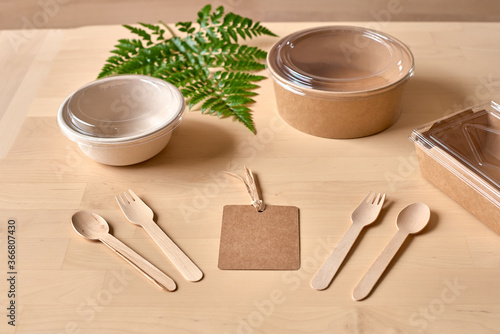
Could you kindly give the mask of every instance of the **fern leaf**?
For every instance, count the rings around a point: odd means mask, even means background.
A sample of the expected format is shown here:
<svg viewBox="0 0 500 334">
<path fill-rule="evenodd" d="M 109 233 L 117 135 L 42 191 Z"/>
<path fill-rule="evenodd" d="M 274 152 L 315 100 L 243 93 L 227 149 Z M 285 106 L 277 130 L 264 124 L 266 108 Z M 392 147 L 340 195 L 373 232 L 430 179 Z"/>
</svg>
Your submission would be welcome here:
<svg viewBox="0 0 500 334">
<path fill-rule="evenodd" d="M 254 133 L 256 133 L 256 131 L 253 124 L 253 120 L 249 108 L 245 106 L 241 106 L 237 107 L 231 108 L 234 115 L 234 117 L 244 124 L 248 129 Z"/>
<path fill-rule="evenodd" d="M 200 26 L 202 28 L 206 27 L 209 23 L 211 9 L 211 5 L 207 5 L 201 9 L 198 13 L 198 17 L 197 22 Z"/>
<path fill-rule="evenodd" d="M 224 14 L 224 8 L 221 6 L 219 6 L 212 14 L 210 17 L 212 25 L 216 25 L 220 23 L 220 19 L 223 18 Z"/>
<path fill-rule="evenodd" d="M 217 103 L 221 101 L 221 98 L 218 96 L 213 96 L 206 99 L 201 108 L 202 113 L 205 113 L 205 111 L 209 110 Z"/>
<path fill-rule="evenodd" d="M 242 96 L 254 96 L 259 95 L 255 92 L 253 92 L 248 90 L 244 88 L 238 88 L 232 87 L 230 88 L 225 88 L 221 90 L 222 94 L 227 95 L 231 95 L 236 94 Z"/>
<path fill-rule="evenodd" d="M 225 13 L 222 5 L 213 10 L 211 5 L 207 5 L 199 11 L 195 22 L 178 22 L 174 25 L 183 36 L 179 38 L 165 23 L 160 25 L 140 22 L 137 26 L 125 25 L 123 26 L 138 38 L 120 39 L 111 52 L 112 54 L 106 61 L 98 75 L 99 78 L 111 75 L 131 73 L 148 75 L 163 79 L 177 86 L 188 101 L 190 108 L 199 105 L 203 114 L 217 115 L 219 117 L 233 117 L 255 133 L 251 111 L 248 105 L 254 103 L 253 97 L 258 94 L 253 91 L 259 87 L 256 83 L 266 77 L 252 73 L 264 69 L 264 61 L 268 53 L 256 47 L 238 44 L 238 40 L 246 40 L 262 35 L 276 36 L 260 23 L 233 13 Z M 164 34 L 167 29 L 174 37 L 166 38 Z"/>
<path fill-rule="evenodd" d="M 223 67 L 227 70 L 238 71 L 257 71 L 265 69 L 265 65 L 255 61 L 251 60 L 241 60 L 241 61 L 228 58 L 227 57 L 225 63 Z"/>
<path fill-rule="evenodd" d="M 235 94 L 237 95 L 230 95 L 230 96 L 226 98 L 226 101 L 230 107 L 234 107 L 241 106 L 247 104 L 256 102 L 254 100 L 248 97 L 239 95 Z"/>
<path fill-rule="evenodd" d="M 147 28 L 152 31 L 151 35 L 156 35 L 157 42 L 165 39 L 164 36 L 165 30 L 163 29 L 158 25 L 151 24 L 139 22 L 139 24 L 146 28 Z"/>
<path fill-rule="evenodd" d="M 267 28 L 263 26 L 262 26 L 260 22 L 255 22 L 251 29 L 251 31 L 255 32 L 256 34 L 256 36 L 262 35 L 266 35 L 274 37 L 278 37 Z"/>
<path fill-rule="evenodd" d="M 218 98 L 217 102 L 212 105 L 209 110 L 209 114 L 212 115 L 215 113 L 218 117 L 230 117 L 232 113 L 231 114 L 231 109 L 228 105 L 226 101 L 225 102 L 222 98 Z"/>
<path fill-rule="evenodd" d="M 153 44 L 150 34 L 145 31 L 145 30 L 141 28 L 135 27 L 128 25 L 122 25 L 133 33 L 139 36 L 145 41 L 147 42 L 146 45 L 151 45 Z"/>
</svg>

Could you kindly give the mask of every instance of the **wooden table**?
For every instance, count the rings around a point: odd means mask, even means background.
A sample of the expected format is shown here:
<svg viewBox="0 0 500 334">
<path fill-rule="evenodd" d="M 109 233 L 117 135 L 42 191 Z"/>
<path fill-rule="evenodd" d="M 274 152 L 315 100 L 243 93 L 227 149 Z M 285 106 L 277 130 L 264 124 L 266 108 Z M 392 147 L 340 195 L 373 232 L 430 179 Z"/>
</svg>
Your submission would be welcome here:
<svg viewBox="0 0 500 334">
<path fill-rule="evenodd" d="M 404 101 L 404 111 L 397 123 L 382 133 L 366 138 L 347 140 L 329 140 L 306 135 L 286 125 L 278 118 L 270 79 L 263 81 L 254 107 L 257 136 L 230 119 L 222 120 L 191 111 L 175 133 L 166 150 L 145 163 L 128 167 L 109 167 L 92 162 L 59 132 L 55 119 L 58 105 L 69 93 L 95 78 L 117 39 L 127 35 L 120 26 L 94 27 L 67 30 L 9 31 L 0 32 L 2 73 L 0 106 L 3 113 L 0 128 L 3 158 L 0 162 L 1 269 L 3 274 L 0 286 L 0 333 L 288 333 L 497 333 L 500 329 L 500 237 L 420 176 L 413 145 L 408 139 L 413 128 L 469 105 L 500 97 L 500 23 L 352 23 L 382 30 L 407 43 L 416 57 L 416 75 L 408 85 Z M 217 267 L 222 208 L 226 204 L 249 204 L 249 200 L 241 184 L 223 174 L 225 170 L 235 170 L 248 165 L 258 176 L 266 203 L 300 207 L 301 267 L 298 271 L 221 271 Z M 104 216 L 112 227 L 112 233 L 175 279 L 180 287 L 173 294 L 159 290 L 103 245 L 84 240 L 74 232 L 69 222 L 73 212 L 86 209 Z M 158 224 L 190 255 L 206 274 L 200 283 L 185 282 L 142 229 L 126 222 L 113 197 L 130 187 L 155 210 Z M 395 218 L 404 205 L 419 201 L 428 203 L 432 210 L 431 223 L 422 234 L 410 238 L 368 300 L 353 302 L 350 292 L 396 231 Z M 365 231 L 328 290 L 318 292 L 308 286 L 312 276 L 349 227 L 349 215 L 369 190 L 387 193 L 388 199 L 379 222 Z M 7 238 L 9 219 L 16 222 L 16 298 L 9 297 Z M 266 25 L 280 36 L 318 23 L 284 23 Z M 16 302 L 15 327 L 8 325 L 8 305 L 12 299 Z M 264 37 L 254 42 L 267 50 L 277 39 Z"/>
</svg>

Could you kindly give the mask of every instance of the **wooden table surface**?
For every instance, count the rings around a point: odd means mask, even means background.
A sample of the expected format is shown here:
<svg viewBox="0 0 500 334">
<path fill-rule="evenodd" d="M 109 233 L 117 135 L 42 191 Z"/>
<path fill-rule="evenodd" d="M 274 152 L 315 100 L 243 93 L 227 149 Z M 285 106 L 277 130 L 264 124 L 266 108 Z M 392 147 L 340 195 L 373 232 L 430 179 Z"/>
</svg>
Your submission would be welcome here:
<svg viewBox="0 0 500 334">
<path fill-rule="evenodd" d="M 500 333 L 500 237 L 420 176 L 413 145 L 408 139 L 413 128 L 470 105 L 500 98 L 500 23 L 351 23 L 380 29 L 407 43 L 416 58 L 416 73 L 407 87 L 402 116 L 390 129 L 371 137 L 348 140 L 323 139 L 304 134 L 283 123 L 277 114 L 271 80 L 262 81 L 254 108 L 257 136 L 230 119 L 222 120 L 190 111 L 164 151 L 149 161 L 129 167 L 110 167 L 93 162 L 61 134 L 54 119 L 60 102 L 70 93 L 95 78 L 117 39 L 128 35 L 120 26 L 93 27 L 65 30 L 1 31 L 0 126 L 1 145 L 0 176 L 0 269 L 1 333 L 311 333 Z M 236 171 L 245 165 L 253 169 L 261 185 L 265 203 L 300 207 L 301 267 L 299 271 L 222 271 L 217 268 L 222 209 L 225 204 L 250 204 L 242 185 L 222 171 Z M 104 245 L 82 239 L 71 229 L 70 218 L 77 210 L 90 210 L 106 217 L 114 235 L 170 275 L 179 285 L 174 293 L 160 291 Z M 131 188 L 154 209 L 158 223 L 204 271 L 206 277 L 198 283 L 187 282 L 177 273 L 142 228 L 127 223 L 113 196 Z M 400 209 L 413 202 L 425 202 L 432 208 L 431 222 L 424 232 L 409 239 L 369 298 L 359 303 L 350 298 L 353 288 L 396 231 L 395 220 Z M 350 225 L 349 215 L 369 190 L 387 193 L 387 200 L 378 223 L 364 231 L 329 289 L 319 292 L 310 288 L 309 281 Z M 9 297 L 8 234 L 9 219 L 15 222 L 16 272 L 15 297 Z M 275 23 L 266 25 L 280 36 L 318 23 Z M 277 39 L 264 37 L 253 42 L 268 50 Z M 16 301 L 15 326 L 8 325 L 10 301 Z"/>
</svg>

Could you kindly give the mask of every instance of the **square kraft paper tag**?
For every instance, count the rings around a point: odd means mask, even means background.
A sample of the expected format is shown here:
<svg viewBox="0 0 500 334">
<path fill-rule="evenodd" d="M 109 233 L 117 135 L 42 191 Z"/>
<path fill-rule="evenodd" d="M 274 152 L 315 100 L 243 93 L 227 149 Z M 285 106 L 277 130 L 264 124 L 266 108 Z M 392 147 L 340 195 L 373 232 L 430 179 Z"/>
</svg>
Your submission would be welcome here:
<svg viewBox="0 0 500 334">
<path fill-rule="evenodd" d="M 299 208 L 292 206 L 266 206 L 265 211 L 259 212 L 251 205 L 226 205 L 223 210 L 218 267 L 223 270 L 298 270 L 300 266 L 300 244 L 299 221 Z"/>
</svg>

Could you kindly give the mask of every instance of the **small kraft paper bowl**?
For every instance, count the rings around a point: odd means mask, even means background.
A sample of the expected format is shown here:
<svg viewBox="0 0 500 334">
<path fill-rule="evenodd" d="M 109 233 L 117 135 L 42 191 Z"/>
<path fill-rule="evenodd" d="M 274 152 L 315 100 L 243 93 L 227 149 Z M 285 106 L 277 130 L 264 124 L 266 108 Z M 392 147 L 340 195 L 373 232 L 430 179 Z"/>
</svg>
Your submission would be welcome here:
<svg viewBox="0 0 500 334">
<path fill-rule="evenodd" d="M 181 93 L 175 86 L 160 79 L 141 75 L 119 75 L 94 81 L 82 87 L 66 98 L 59 108 L 57 118 L 58 124 L 63 134 L 71 140 L 77 143 L 85 155 L 98 162 L 106 165 L 121 166 L 136 164 L 151 158 L 164 149 L 170 140 L 173 130 L 181 123 L 185 109 L 185 102 Z"/>
<path fill-rule="evenodd" d="M 368 136 L 386 129 L 396 121 L 400 113 L 404 85 L 414 73 L 414 58 L 408 47 L 398 40 L 386 34 L 365 28 L 349 26 L 326 26 L 299 31 L 283 38 L 272 47 L 267 56 L 266 66 L 273 80 L 278 112 L 282 119 L 297 130 L 316 136 L 330 138 L 352 138 Z"/>
</svg>

